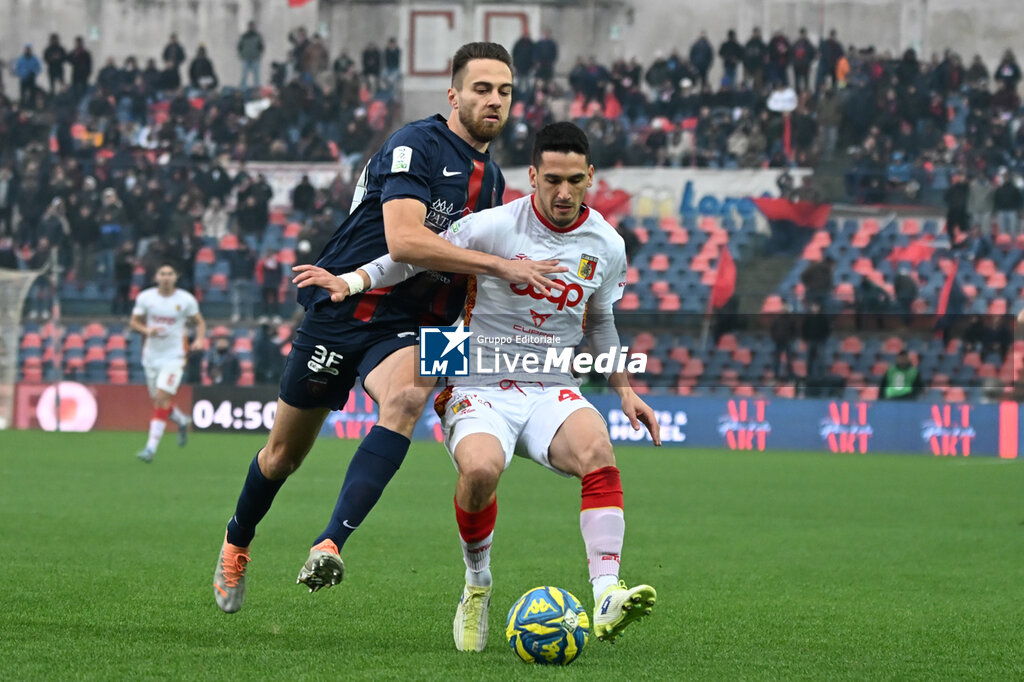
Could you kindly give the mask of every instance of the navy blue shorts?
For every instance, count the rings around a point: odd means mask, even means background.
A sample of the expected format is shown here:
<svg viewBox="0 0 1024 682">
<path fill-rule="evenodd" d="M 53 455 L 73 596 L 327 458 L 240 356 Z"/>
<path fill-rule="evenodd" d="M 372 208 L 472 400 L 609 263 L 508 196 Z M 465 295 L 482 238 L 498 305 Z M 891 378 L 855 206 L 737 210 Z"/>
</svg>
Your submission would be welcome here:
<svg viewBox="0 0 1024 682">
<path fill-rule="evenodd" d="M 281 377 L 280 397 L 286 404 L 302 409 L 309 409 L 327 407 L 333 410 L 343 409 L 357 377 L 364 377 L 393 352 L 405 347 L 418 344 L 418 329 L 402 331 L 377 328 L 352 329 L 331 341 L 318 338 L 300 329 L 294 340 Z"/>
</svg>

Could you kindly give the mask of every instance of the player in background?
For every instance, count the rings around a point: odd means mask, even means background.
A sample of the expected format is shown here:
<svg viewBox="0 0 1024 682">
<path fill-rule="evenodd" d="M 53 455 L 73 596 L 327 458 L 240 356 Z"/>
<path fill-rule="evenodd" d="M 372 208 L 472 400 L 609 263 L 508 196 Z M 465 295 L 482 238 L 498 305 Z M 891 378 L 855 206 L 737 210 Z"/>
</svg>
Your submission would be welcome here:
<svg viewBox="0 0 1024 682">
<path fill-rule="evenodd" d="M 129 328 L 144 335 L 142 363 L 149 392 L 153 400 L 154 406 L 146 445 L 137 455 L 142 461 L 151 462 L 164 432 L 168 418 L 177 424 L 179 446 L 185 447 L 191 418 L 174 404 L 174 398 L 183 377 L 187 348 L 186 323 L 195 324 L 197 335 L 190 348 L 203 351 L 207 325 L 199 310 L 198 302 L 192 294 L 176 287 L 178 276 L 176 266 L 165 262 L 158 269 L 155 276 L 156 286 L 141 291 L 135 302 Z"/>
<path fill-rule="evenodd" d="M 625 529 L 622 486 L 609 435 L 603 418 L 578 391 L 578 380 L 555 369 L 513 370 L 512 359 L 532 355 L 544 360 L 549 348 L 574 349 L 584 337 L 595 353 L 619 352 L 620 346 L 611 306 L 622 297 L 626 274 L 625 244 L 612 226 L 582 202 L 594 176 L 586 133 L 570 122 L 550 124 L 536 134 L 529 180 L 535 192 L 514 202 L 463 218 L 442 235 L 457 246 L 489 252 L 504 258 L 554 259 L 569 268 L 563 279 L 554 279 L 563 289 L 547 292 L 503 281 L 483 273 L 471 279 L 463 321 L 472 330 L 468 377 L 452 377 L 434 402 L 445 432 L 445 442 L 458 472 L 455 496 L 455 512 L 464 555 L 466 584 L 453 623 L 454 642 L 459 651 L 482 651 L 486 643 L 492 578 L 489 563 L 497 512 L 496 491 L 500 476 L 518 453 L 564 476 L 576 476 L 582 483 L 580 523 L 595 600 L 594 633 L 601 640 L 613 640 L 631 623 L 652 611 L 657 592 L 647 584 L 629 588 L 618 577 Z M 615 370 L 607 377 L 634 429 L 646 426 L 656 446 L 660 444 L 660 431 L 654 412 L 630 387 L 625 372 Z M 383 257 L 354 272 L 370 286 L 388 286 L 419 270 Z M 487 339 L 514 339 L 512 343 Z"/>
<path fill-rule="evenodd" d="M 468 43 L 454 54 L 448 99 L 452 111 L 447 119 L 440 115 L 410 123 L 392 135 L 371 158 L 359 181 L 350 214 L 326 245 L 314 269 L 333 282 L 345 283 L 333 275 L 347 273 L 389 251 L 395 258 L 433 269 L 392 288 L 362 292 L 359 277 L 349 278 L 351 297 L 336 305 L 330 290 L 312 286 L 302 287 L 298 296 L 306 311 L 283 371 L 276 418 L 267 442 L 252 461 L 234 513 L 228 524 L 214 576 L 214 597 L 220 609 L 231 614 L 241 608 L 245 592 L 245 575 L 256 526 L 269 510 L 278 489 L 309 452 L 329 411 L 343 408 L 357 375 L 379 409 L 379 420 L 352 457 L 330 524 L 315 542 L 298 579 L 313 591 L 340 582 L 344 569 L 339 552 L 351 532 L 363 521 L 404 459 L 414 427 L 433 388 L 417 380 L 417 328 L 424 324 L 450 324 L 460 314 L 466 295 L 465 278 L 445 273 L 488 274 L 507 280 L 544 288 L 552 284 L 542 274 L 560 269 L 552 262 L 516 262 L 456 247 L 437 235 L 463 215 L 500 204 L 505 180 L 486 152 L 489 145 L 507 122 L 512 92 L 511 58 L 505 48 L 495 43 Z"/>
</svg>

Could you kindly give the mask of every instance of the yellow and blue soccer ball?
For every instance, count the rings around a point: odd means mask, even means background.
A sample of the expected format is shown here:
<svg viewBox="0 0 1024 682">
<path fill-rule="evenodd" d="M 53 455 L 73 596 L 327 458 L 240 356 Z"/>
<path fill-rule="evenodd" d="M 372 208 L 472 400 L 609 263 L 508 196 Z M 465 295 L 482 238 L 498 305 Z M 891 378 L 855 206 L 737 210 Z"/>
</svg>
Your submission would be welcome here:
<svg viewBox="0 0 1024 682">
<path fill-rule="evenodd" d="M 544 586 L 530 590 L 515 602 L 508 615 L 506 633 L 511 648 L 520 659 L 526 662 L 553 665 L 568 665 L 581 653 L 587 642 L 590 630 L 590 623 L 588 614 L 577 598 L 567 591 L 558 587 Z"/>
</svg>

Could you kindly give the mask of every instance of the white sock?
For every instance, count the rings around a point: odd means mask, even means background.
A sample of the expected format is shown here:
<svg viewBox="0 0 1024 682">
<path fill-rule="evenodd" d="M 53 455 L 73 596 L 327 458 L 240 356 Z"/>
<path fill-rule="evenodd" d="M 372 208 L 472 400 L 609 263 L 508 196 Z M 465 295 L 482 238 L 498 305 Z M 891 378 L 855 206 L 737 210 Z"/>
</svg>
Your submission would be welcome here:
<svg viewBox="0 0 1024 682">
<path fill-rule="evenodd" d="M 172 409 L 171 418 L 177 425 L 182 426 L 187 425 L 190 418 L 175 405 Z"/>
<path fill-rule="evenodd" d="M 149 434 L 146 446 L 146 449 L 151 452 L 155 452 L 166 427 L 166 421 L 161 419 L 151 419 Z"/>
<path fill-rule="evenodd" d="M 491 576 L 489 568 L 490 552 L 494 534 L 493 531 L 483 539 L 469 544 L 460 536 L 460 543 L 463 550 L 466 567 L 466 583 L 472 586 L 487 587 L 491 585 Z"/>
<path fill-rule="evenodd" d="M 492 576 L 489 569 L 484 569 L 480 571 L 475 571 L 467 568 L 465 574 L 466 584 L 475 587 L 491 587 L 492 583 Z"/>
<path fill-rule="evenodd" d="M 594 598 L 595 605 L 599 602 L 606 589 L 611 586 L 618 584 L 618 575 L 602 575 L 597 577 L 592 581 Z"/>
</svg>

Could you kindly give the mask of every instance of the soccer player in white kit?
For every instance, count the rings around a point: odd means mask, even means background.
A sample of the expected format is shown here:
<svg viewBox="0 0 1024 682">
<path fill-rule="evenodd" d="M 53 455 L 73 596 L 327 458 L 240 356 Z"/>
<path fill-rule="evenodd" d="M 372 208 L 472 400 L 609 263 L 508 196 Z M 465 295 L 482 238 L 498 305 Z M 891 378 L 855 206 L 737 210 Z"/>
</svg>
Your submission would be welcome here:
<svg viewBox="0 0 1024 682">
<path fill-rule="evenodd" d="M 556 259 L 570 271 L 550 278 L 561 288 L 545 291 L 479 274 L 470 283 L 463 322 L 471 328 L 469 376 L 450 378 L 434 404 L 444 426 L 446 444 L 458 472 L 454 504 L 466 566 L 466 583 L 452 628 L 456 646 L 460 651 L 482 651 L 486 644 L 491 583 L 489 561 L 497 510 L 496 491 L 499 478 L 516 453 L 561 474 L 582 479 L 581 527 L 595 600 L 594 632 L 601 640 L 614 640 L 628 624 L 651 612 L 657 593 L 648 584 L 629 588 L 618 577 L 625 525 L 620 477 L 604 419 L 579 392 L 577 380 L 563 371 L 541 367 L 549 348 L 573 350 L 585 336 L 595 353 L 618 353 L 620 347 L 611 307 L 622 295 L 626 273 L 625 245 L 612 226 L 581 202 L 594 176 L 585 132 L 569 122 L 546 126 L 537 134 L 529 176 L 534 195 L 471 215 L 453 224 L 443 236 L 455 245 L 514 259 Z M 653 411 L 632 390 L 623 371 L 613 371 L 607 376 L 635 430 L 645 424 L 655 445 L 660 445 L 659 428 Z M 395 263 L 387 255 L 356 271 L 370 288 L 391 285 L 422 269 Z M 540 358 L 540 363 L 522 362 L 528 356 Z M 344 295 L 347 283 L 337 287 Z"/>
<path fill-rule="evenodd" d="M 172 402 L 183 377 L 187 350 L 186 323 L 195 324 L 196 337 L 190 348 L 203 351 L 206 329 L 206 323 L 200 312 L 197 300 L 189 292 L 176 288 L 178 274 L 174 265 L 165 262 L 158 268 L 155 278 L 157 286 L 144 289 L 136 298 L 129 327 L 144 336 L 142 359 L 148 389 L 154 404 L 146 447 L 136 455 L 143 461 L 151 463 L 169 418 L 177 424 L 180 446 L 185 446 L 187 439 L 187 430 L 192 420 Z"/>
</svg>

